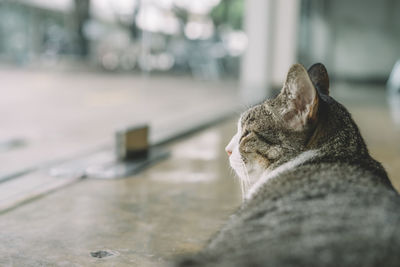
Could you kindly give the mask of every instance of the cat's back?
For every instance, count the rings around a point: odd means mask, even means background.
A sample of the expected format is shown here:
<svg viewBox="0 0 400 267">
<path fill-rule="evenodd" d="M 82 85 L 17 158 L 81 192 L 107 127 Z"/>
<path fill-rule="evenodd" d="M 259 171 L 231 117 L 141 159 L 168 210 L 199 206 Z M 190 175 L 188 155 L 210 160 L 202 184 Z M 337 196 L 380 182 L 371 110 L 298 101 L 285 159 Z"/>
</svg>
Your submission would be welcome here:
<svg viewBox="0 0 400 267">
<path fill-rule="evenodd" d="M 377 176 L 378 169 L 363 168 L 361 164 L 356 165 L 335 162 L 304 165 L 283 174 L 279 178 L 268 181 L 252 199 L 245 203 L 239 212 L 234 215 L 224 229 L 213 239 L 207 250 L 208 257 L 216 256 L 215 266 L 364 266 L 395 266 L 400 266 L 400 254 L 395 251 L 400 244 L 400 200 L 396 192 L 384 182 L 384 177 Z M 209 260 L 206 266 L 213 266 Z"/>
</svg>

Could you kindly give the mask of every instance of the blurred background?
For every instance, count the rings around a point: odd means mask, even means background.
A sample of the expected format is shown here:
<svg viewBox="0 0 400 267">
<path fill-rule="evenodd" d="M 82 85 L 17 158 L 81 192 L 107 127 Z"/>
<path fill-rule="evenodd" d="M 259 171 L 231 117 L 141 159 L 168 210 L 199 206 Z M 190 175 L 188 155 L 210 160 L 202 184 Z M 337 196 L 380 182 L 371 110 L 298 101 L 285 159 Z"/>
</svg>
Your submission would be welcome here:
<svg viewBox="0 0 400 267">
<path fill-rule="evenodd" d="M 224 148 L 235 131 L 236 120 L 242 110 L 277 93 L 291 64 L 298 62 L 308 67 L 317 62 L 325 64 L 331 77 L 331 94 L 348 108 L 359 126 L 373 156 L 384 165 L 396 188 L 400 190 L 400 60 L 400 16 L 400 1 L 393 0 L 106 0 L 0 0 L 0 240 L 0 265 L 9 266 L 47 266 L 91 266 L 89 251 L 108 247 L 116 251 L 113 263 L 124 266 L 148 266 L 180 251 L 196 251 L 241 202 L 237 184 L 230 173 Z M 153 145 L 170 143 L 171 158 L 130 179 L 107 181 L 84 179 L 88 164 L 110 162 L 115 130 L 147 123 L 150 127 L 149 143 Z M 72 160 L 65 175 L 54 175 L 53 167 Z M 211 125 L 202 132 L 183 138 L 184 134 Z"/>
<path fill-rule="evenodd" d="M 0 170 L 0 181 L 50 161 L 67 158 L 93 149 L 112 141 L 114 130 L 140 123 L 151 124 L 151 143 L 157 143 L 173 137 L 177 134 L 232 113 L 239 106 L 238 95 L 238 78 L 240 71 L 240 59 L 247 46 L 247 38 L 243 30 L 243 0 L 230 1 L 208 0 L 204 1 L 90 0 L 58 0 L 8 1 L 0 0 L 0 75 L 2 96 L 0 101 L 1 117 L 0 145 L 2 166 Z"/>
</svg>

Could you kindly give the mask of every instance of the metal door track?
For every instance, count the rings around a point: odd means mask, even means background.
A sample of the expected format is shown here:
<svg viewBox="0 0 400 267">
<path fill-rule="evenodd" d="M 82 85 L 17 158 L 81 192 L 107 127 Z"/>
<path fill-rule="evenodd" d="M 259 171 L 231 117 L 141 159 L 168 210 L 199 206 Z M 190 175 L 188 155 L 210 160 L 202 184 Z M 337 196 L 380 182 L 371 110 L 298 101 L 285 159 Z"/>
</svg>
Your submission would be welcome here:
<svg viewBox="0 0 400 267">
<path fill-rule="evenodd" d="M 169 153 L 160 147 L 150 146 L 148 141 L 149 127 L 146 125 L 139 125 L 127 128 L 117 131 L 115 135 L 115 144 L 114 151 L 111 149 L 105 149 L 97 153 L 77 159 L 55 166 L 50 169 L 50 175 L 58 177 L 85 178 L 110 179 L 121 178 L 136 174 L 145 168 L 167 157 Z"/>
</svg>

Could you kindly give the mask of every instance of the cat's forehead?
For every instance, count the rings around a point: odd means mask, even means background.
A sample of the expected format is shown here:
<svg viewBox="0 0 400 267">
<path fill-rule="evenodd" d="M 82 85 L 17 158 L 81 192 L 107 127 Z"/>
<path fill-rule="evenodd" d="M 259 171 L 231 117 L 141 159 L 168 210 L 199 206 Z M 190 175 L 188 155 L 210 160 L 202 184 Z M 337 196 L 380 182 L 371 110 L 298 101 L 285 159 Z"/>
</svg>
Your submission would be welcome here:
<svg viewBox="0 0 400 267">
<path fill-rule="evenodd" d="M 272 106 L 271 105 L 271 101 L 268 100 L 263 103 L 252 107 L 243 113 L 239 121 L 239 124 L 241 128 L 243 128 L 250 125 L 258 125 L 260 126 L 264 124 L 269 124 L 273 122 L 276 118 L 274 110 Z"/>
</svg>

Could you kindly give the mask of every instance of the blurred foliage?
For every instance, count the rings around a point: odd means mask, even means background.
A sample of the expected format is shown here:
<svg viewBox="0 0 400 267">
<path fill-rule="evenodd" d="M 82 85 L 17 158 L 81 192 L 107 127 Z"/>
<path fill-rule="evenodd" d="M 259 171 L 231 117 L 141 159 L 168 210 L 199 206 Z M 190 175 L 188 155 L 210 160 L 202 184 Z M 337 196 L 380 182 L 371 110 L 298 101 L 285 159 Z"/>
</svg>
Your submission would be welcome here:
<svg viewBox="0 0 400 267">
<path fill-rule="evenodd" d="M 210 15 L 214 22 L 216 26 L 221 26 L 219 25 L 225 24 L 229 25 L 234 29 L 242 29 L 243 20 L 244 6 L 244 0 L 222 0 L 212 11 Z"/>
</svg>

